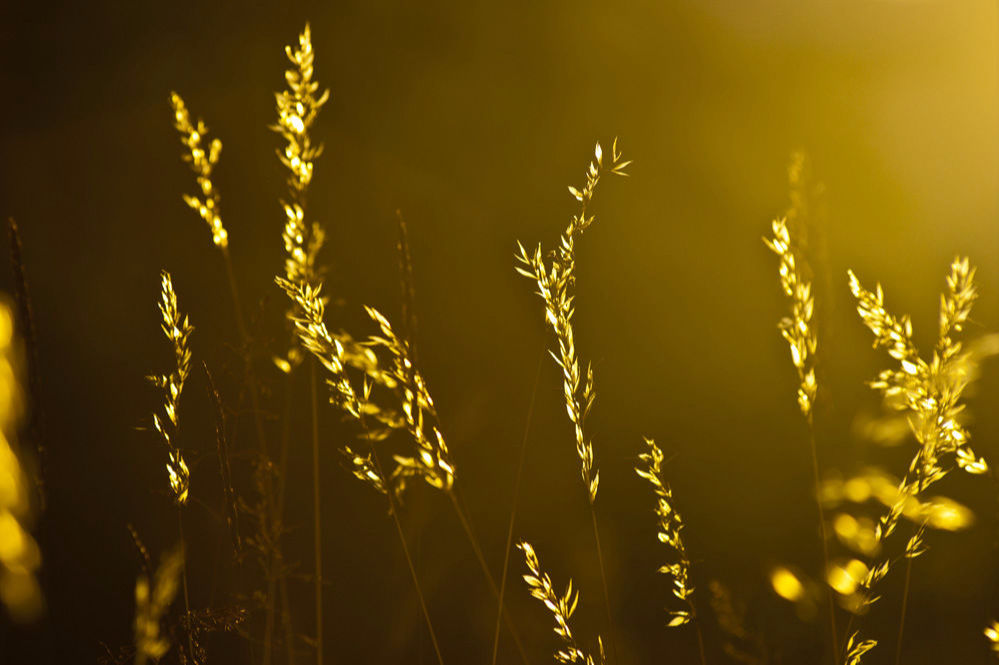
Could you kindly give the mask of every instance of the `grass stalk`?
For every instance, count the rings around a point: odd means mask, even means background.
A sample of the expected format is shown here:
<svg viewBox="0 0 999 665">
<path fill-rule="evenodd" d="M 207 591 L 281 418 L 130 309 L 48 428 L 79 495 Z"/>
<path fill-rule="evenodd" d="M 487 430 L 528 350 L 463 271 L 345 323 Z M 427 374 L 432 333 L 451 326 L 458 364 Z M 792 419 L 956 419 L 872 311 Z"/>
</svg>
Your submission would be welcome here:
<svg viewBox="0 0 999 665">
<path fill-rule="evenodd" d="M 822 574 L 823 580 L 828 573 L 830 564 L 825 512 L 819 495 L 820 479 L 814 421 L 810 415 L 808 419 L 809 433 L 809 438 L 813 478 L 813 490 L 815 497 L 819 522 L 823 559 L 823 569 Z M 839 651 L 839 644 L 836 621 L 834 600 L 831 587 L 827 583 L 823 583 L 828 607 L 830 636 L 832 647 L 831 651 L 833 659 L 833 665 L 837 665 L 837 655 Z"/>
<path fill-rule="evenodd" d="M 317 395 L 317 383 L 315 363 L 310 360 L 309 364 L 310 376 L 310 398 L 312 433 L 313 473 L 314 544 L 315 574 L 314 586 L 315 596 L 316 630 L 316 652 L 318 665 L 323 665 L 323 628 L 322 575 L 322 548 L 320 490 L 319 439 Z"/>
<path fill-rule="evenodd" d="M 279 460 L 279 466 L 276 515 L 279 523 L 284 525 L 284 518 L 287 483 L 287 472 L 290 442 L 290 420 L 292 407 L 293 373 L 289 372 L 286 376 L 285 385 L 285 403 L 283 413 Z M 281 576 L 278 583 L 281 596 L 282 611 L 281 622 L 284 630 L 288 665 L 294 665 L 294 634 L 288 597 L 286 576 Z"/>
<path fill-rule="evenodd" d="M 705 649 L 702 631 L 699 619 L 695 618 L 695 627 L 700 660 L 701 665 L 706 665 L 707 661 L 706 660 Z"/>
<path fill-rule="evenodd" d="M 496 582 L 490 571 L 478 541 L 460 505 L 454 489 L 447 491 L 450 502 L 469 541 L 493 595 L 498 601 L 500 594 Z M 504 621 L 514 640 L 523 662 L 528 664 L 528 659 L 522 643 L 511 618 L 505 606 L 500 605 L 500 610 Z"/>
<path fill-rule="evenodd" d="M 619 662 L 616 645 L 616 631 L 611 612 L 608 587 L 606 576 L 604 560 L 597 521 L 594 502 L 589 502 L 590 510 L 591 520 L 603 592 L 606 617 L 608 624 L 608 629 L 610 649 L 615 662 Z"/>
<path fill-rule="evenodd" d="M 265 431 L 261 412 L 259 395 L 249 350 L 250 338 L 243 313 L 238 286 L 230 254 L 227 247 L 223 247 L 222 252 L 232 299 L 237 327 L 243 348 L 244 376 L 251 401 L 251 405 L 258 442 L 259 451 L 263 459 L 268 459 L 269 455 Z M 270 665 L 275 605 L 275 577 L 276 557 L 272 551 L 266 574 L 268 589 L 266 603 L 264 654 L 264 665 Z M 263 482 L 266 513 L 265 530 L 272 531 L 275 515 L 275 506 L 272 481 L 270 475 L 264 474 Z"/>
<path fill-rule="evenodd" d="M 513 543 L 513 535 L 522 478 L 522 474 L 525 463 L 528 437 L 530 429 L 539 381 L 546 351 L 543 346 L 539 359 L 528 408 L 522 440 L 520 449 L 507 536 L 501 580 L 499 590 L 498 605 L 491 664 L 496 665 L 499 639 L 502 621 L 505 589 L 508 575 L 509 561 Z"/>
<path fill-rule="evenodd" d="M 420 585 L 415 567 L 398 515 L 393 491 L 390 487 L 385 493 L 389 503 L 389 508 L 403 551 L 426 624 L 427 629 L 438 661 L 438 665 L 443 665 L 443 660 L 438 641 L 428 610 L 424 594 Z M 377 472 L 380 478 L 386 478 L 377 450 L 373 443 L 369 439 L 369 446 L 372 453 L 372 458 L 376 466 Z"/>
<path fill-rule="evenodd" d="M 182 581 L 182 585 L 185 607 L 185 616 L 184 627 L 187 638 L 188 646 L 188 653 L 191 660 L 194 661 L 194 652 L 190 626 L 191 614 L 189 595 L 187 569 L 187 548 L 183 525 L 183 510 L 178 506 L 178 529 L 180 541 L 182 564 L 181 571 Z"/>
<path fill-rule="evenodd" d="M 912 562 L 912 558 L 907 558 L 906 563 L 906 570 L 900 617 L 895 657 L 895 665 L 900 665 L 902 646 L 910 589 Z"/>
</svg>

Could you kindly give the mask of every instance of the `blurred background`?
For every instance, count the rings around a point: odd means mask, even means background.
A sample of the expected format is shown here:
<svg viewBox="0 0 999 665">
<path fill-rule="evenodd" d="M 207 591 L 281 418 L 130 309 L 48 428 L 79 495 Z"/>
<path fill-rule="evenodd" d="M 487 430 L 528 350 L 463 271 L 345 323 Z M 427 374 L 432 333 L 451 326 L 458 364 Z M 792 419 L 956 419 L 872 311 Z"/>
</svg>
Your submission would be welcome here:
<svg viewBox="0 0 999 665">
<path fill-rule="evenodd" d="M 515 537 L 531 540 L 559 588 L 571 577 L 582 592 L 575 629 L 588 649 L 606 630 L 587 510 L 556 366 L 541 354 L 550 340 L 532 284 L 513 272 L 515 241 L 552 245 L 576 207 L 565 186 L 580 184 L 595 142 L 618 138 L 633 177 L 602 180 L 595 205 L 596 223 L 578 243 L 577 345 L 594 366 L 597 398 L 590 421 L 601 484 L 598 506 L 621 663 L 697 662 L 693 631 L 666 628 L 667 609 L 677 609 L 666 578 L 655 573 L 669 553 L 656 541 L 652 494 L 632 470 L 644 435 L 654 436 L 670 459 L 664 470 L 684 518 L 711 664 L 728 662 L 725 634 L 707 604 L 711 587 L 728 589 L 772 663 L 827 663 L 822 617 L 775 595 L 769 580 L 775 565 L 818 578 L 821 566 L 806 427 L 795 403 L 796 377 L 776 324 L 788 307 L 777 283 L 777 259 L 759 240 L 788 206 L 788 162 L 795 149 L 809 155 L 824 249 L 814 262 L 819 325 L 817 435 L 823 475 L 847 477 L 872 464 L 901 475 L 914 449 L 911 437 L 887 449 L 861 435 L 857 420 L 881 414 L 880 398 L 864 384 L 890 363 L 854 313 L 845 270 L 885 286 L 889 309 L 912 314 L 917 342 L 932 349 L 944 276 L 955 253 L 978 265 L 981 295 L 968 336 L 999 330 L 999 13 L 992 1 L 816 0 L 520 3 L 351 1 L 331 3 L 119 3 L 12 3 L 1 12 L 0 213 L 19 220 L 36 320 L 47 454 L 48 506 L 37 522 L 47 614 L 35 625 L 17 628 L 0 616 L 0 663 L 90 662 L 132 640 L 133 591 L 140 564 L 125 524 L 134 524 L 155 558 L 176 542 L 176 523 L 163 472 L 162 450 L 145 427 L 160 398 L 143 378 L 172 362 L 156 309 L 160 269 L 168 269 L 192 323 L 195 370 L 204 359 L 217 372 L 224 401 L 236 405 L 241 371 L 224 266 L 204 224 L 180 199 L 195 187 L 172 122 L 167 95 L 175 89 L 225 146 L 215 176 L 243 301 L 262 347 L 281 349 L 285 300 L 272 281 L 283 265 L 284 185 L 272 92 L 283 88 L 284 48 L 311 21 L 318 81 L 333 92 L 312 133 L 326 146 L 311 186 L 309 217 L 326 225 L 330 321 L 361 337 L 373 332 L 361 304 L 400 316 L 395 209 L 407 216 L 415 280 L 420 357 L 458 468 L 458 484 L 494 575 L 502 566 L 519 447 L 537 381 Z M 321 414 L 327 662 L 432 663 L 433 655 L 384 499 L 350 477 L 336 452 L 349 434 L 331 408 Z M 991 658 L 981 629 L 999 614 L 997 491 L 993 478 L 953 474 L 938 489 L 975 512 L 974 524 L 956 533 L 929 532 L 930 553 L 915 561 L 902 661 L 908 663 L 985 663 Z M 496 606 L 446 498 L 420 484 L 401 513 L 447 663 L 489 662 Z M 210 404 L 198 369 L 181 401 L 181 442 L 192 467 L 189 548 L 192 606 L 227 601 L 227 551 L 215 518 L 220 494 Z M 314 636 L 311 588 L 311 462 L 305 373 L 294 382 L 287 556 L 296 566 L 291 591 L 295 630 Z M 507 599 L 534 663 L 547 661 L 555 645 L 550 616 L 519 581 L 524 559 L 513 553 Z M 977 452 L 999 462 L 999 368 L 987 365 L 969 405 Z M 902 569 L 889 576 L 864 631 L 883 643 L 864 663 L 894 663 Z M 251 662 L 245 643 L 224 637 L 212 643 L 211 663 Z M 258 373 L 271 386 L 264 407 L 277 415 L 284 398 L 281 376 L 261 353 Z M 505 633 L 499 661 L 519 662 Z M 856 556 L 834 541 L 836 558 Z"/>
</svg>

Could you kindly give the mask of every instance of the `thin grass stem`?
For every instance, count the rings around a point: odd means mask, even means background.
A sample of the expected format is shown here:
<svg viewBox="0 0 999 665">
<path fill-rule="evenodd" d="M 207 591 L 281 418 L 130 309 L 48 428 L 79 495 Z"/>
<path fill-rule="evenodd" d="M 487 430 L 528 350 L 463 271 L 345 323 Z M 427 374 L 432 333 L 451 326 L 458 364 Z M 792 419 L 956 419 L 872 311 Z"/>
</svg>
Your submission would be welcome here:
<svg viewBox="0 0 999 665">
<path fill-rule="evenodd" d="M 185 606 L 185 616 L 184 627 L 187 638 L 188 646 L 188 653 L 190 658 L 194 660 L 194 652 L 190 626 L 191 614 L 187 573 L 187 549 L 183 526 L 183 514 L 182 509 L 178 506 L 178 529 L 180 541 L 182 561 L 181 575 Z"/>
<path fill-rule="evenodd" d="M 616 645 L 616 631 L 611 612 L 609 595 L 602 549 L 594 504 L 591 500 L 590 507 L 591 520 L 599 567 L 603 592 L 606 616 L 608 623 L 609 642 L 614 662 L 619 662 Z"/>
<path fill-rule="evenodd" d="M 910 589 L 912 562 L 912 558 L 907 557 L 906 564 L 906 570 L 899 625 L 895 657 L 895 665 L 900 665 L 903 640 Z"/>
<path fill-rule="evenodd" d="M 386 494 L 389 504 L 390 513 L 398 535 L 418 598 L 428 631 L 439 665 L 443 665 L 443 660 L 436 634 L 429 614 L 425 599 L 405 536 L 398 515 L 392 489 L 388 488 Z M 376 448 L 369 439 L 369 445 L 378 475 L 382 478 L 386 477 Z"/>
<path fill-rule="evenodd" d="M 312 431 L 313 474 L 314 494 L 313 498 L 314 518 L 314 542 L 315 576 L 314 584 L 315 598 L 317 654 L 317 665 L 323 665 L 323 628 L 322 575 L 322 545 L 320 487 L 321 481 L 319 461 L 319 439 L 316 372 L 315 363 L 310 361 L 310 396 Z"/>
<path fill-rule="evenodd" d="M 820 479 L 814 421 L 810 415 L 808 419 L 809 433 L 809 438 L 813 477 L 813 490 L 818 511 L 818 515 L 823 558 L 823 568 L 822 575 L 823 581 L 828 573 L 830 563 L 825 513 L 819 493 Z M 823 583 L 827 600 L 829 619 L 830 637 L 832 646 L 831 651 L 833 659 L 833 665 L 837 665 L 837 654 L 839 650 L 839 642 L 837 630 L 834 601 L 831 588 L 827 583 Z"/>
<path fill-rule="evenodd" d="M 498 646 L 502 620 L 505 589 L 508 573 L 510 554 L 512 549 L 514 528 L 522 478 L 522 474 L 525 463 L 528 439 L 538 386 L 546 352 L 546 347 L 543 347 L 539 359 L 527 412 L 515 480 L 510 519 L 509 520 L 503 567 L 499 591 L 498 605 L 491 664 L 496 665 Z"/>
<path fill-rule="evenodd" d="M 454 490 L 453 489 L 446 492 L 465 533 L 470 543 L 489 586 L 495 598 L 499 599 L 499 591 L 494 578 L 490 572 L 478 541 L 460 505 Z M 501 611 L 504 621 L 514 640 L 523 662 L 528 664 L 528 659 L 522 643 L 506 607 L 501 605 Z"/>
</svg>

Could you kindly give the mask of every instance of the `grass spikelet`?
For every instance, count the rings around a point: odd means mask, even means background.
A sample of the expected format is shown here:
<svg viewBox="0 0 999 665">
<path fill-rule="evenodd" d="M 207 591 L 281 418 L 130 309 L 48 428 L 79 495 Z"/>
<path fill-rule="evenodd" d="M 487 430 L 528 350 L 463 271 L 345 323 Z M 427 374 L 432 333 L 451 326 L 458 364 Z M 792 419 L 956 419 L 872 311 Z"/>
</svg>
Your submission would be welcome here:
<svg viewBox="0 0 999 665">
<path fill-rule="evenodd" d="M 681 533 L 685 525 L 680 514 L 675 507 L 670 486 L 662 480 L 662 468 L 663 454 L 653 439 L 646 437 L 644 439 L 649 451 L 638 456 L 643 465 L 635 468 L 637 475 L 649 482 L 656 497 L 657 503 L 655 511 L 658 519 L 658 540 L 674 550 L 677 562 L 660 567 L 659 572 L 670 576 L 673 580 L 674 587 L 673 594 L 687 606 L 685 610 L 669 612 L 671 617 L 668 625 L 672 627 L 685 625 L 696 617 L 692 596 L 694 588 L 690 580 L 690 562 Z"/>
<path fill-rule="evenodd" d="M 517 273 L 534 280 L 545 307 L 545 319 L 552 330 L 559 350 L 550 352 L 563 374 L 563 389 L 568 417 L 574 428 L 576 447 L 581 466 L 581 475 L 590 508 L 592 526 L 599 565 L 612 652 L 616 656 L 612 615 L 595 509 L 595 503 L 599 486 L 599 470 L 595 470 L 592 443 L 584 424 L 595 398 L 592 364 L 587 363 L 584 377 L 575 347 L 573 324 L 575 289 L 575 241 L 596 219 L 587 212 L 601 177 L 605 172 L 627 177 L 626 167 L 632 162 L 621 157 L 615 137 L 609 162 L 605 168 L 602 148 L 599 142 L 595 145 L 593 161 L 589 163 L 582 188 L 568 186 L 569 194 L 578 201 L 579 207 L 561 236 L 558 248 L 545 258 L 539 243 L 532 254 L 518 240 Z"/>
<path fill-rule="evenodd" d="M 412 456 L 395 456 L 396 467 L 391 476 L 399 492 L 408 478 L 418 476 L 437 489 L 450 490 L 454 481 L 455 467 L 436 419 L 436 410 L 425 381 L 411 360 L 408 343 L 397 336 L 388 320 L 374 308 L 366 307 L 367 313 L 380 328 L 381 335 L 371 337 L 369 346 L 387 350 L 391 358 L 391 367 L 376 370 L 385 383 L 394 386 L 401 399 L 402 425 L 416 444 L 417 452 Z M 297 305 L 301 313 L 294 320 L 296 331 L 305 349 L 312 353 L 330 374 L 327 382 L 331 390 L 333 403 L 354 419 L 360 421 L 362 416 L 373 415 L 379 422 L 397 426 L 395 415 L 382 409 L 356 390 L 346 374 L 345 347 L 328 329 L 325 323 L 325 301 L 321 293 L 321 285 L 313 286 L 278 278 L 277 282 Z M 374 438 L 382 436 L 375 432 Z"/>
<path fill-rule="evenodd" d="M 319 83 L 313 80 L 314 68 L 314 52 L 311 40 L 311 31 L 308 22 L 298 37 L 298 47 L 286 46 L 284 51 L 293 66 L 284 73 L 289 89 L 275 94 L 279 123 L 272 128 L 286 138 L 287 146 L 279 155 L 283 164 L 290 170 L 289 187 L 303 194 L 312 180 L 313 162 L 322 152 L 322 145 L 314 146 L 310 139 L 309 131 L 320 109 L 329 99 L 329 90 L 324 91 L 317 99 L 315 95 L 319 88 Z"/>
<path fill-rule="evenodd" d="M 412 360 L 409 343 L 396 334 L 386 317 L 372 307 L 365 307 L 368 314 L 381 330 L 381 335 L 370 338 L 370 344 L 387 349 L 392 359 L 392 367 L 388 372 L 398 384 L 407 429 L 417 448 L 417 454 L 413 456 L 394 456 L 397 466 L 393 476 L 403 483 L 408 476 L 419 476 L 434 488 L 449 491 L 453 485 L 456 471 L 438 422 L 436 410 L 425 380 Z"/>
<path fill-rule="evenodd" d="M 884 370 L 869 386 L 882 393 L 892 408 L 909 412 L 909 425 L 920 447 L 909 471 L 918 473 L 918 494 L 943 477 L 951 469 L 942 458 L 951 455 L 958 468 L 978 476 L 989 470 L 985 460 L 977 456 L 969 444 L 970 435 L 960 422 L 964 406 L 959 402 L 970 378 L 974 373 L 975 355 L 963 352 L 962 343 L 953 337 L 963 329 L 977 295 L 974 279 L 975 272 L 966 258 L 955 258 L 947 278 L 947 290 L 941 297 L 938 343 L 929 362 L 922 360 L 912 339 L 912 327 L 908 317 L 895 318 L 884 308 L 882 288 L 879 284 L 873 293 L 863 288 L 854 274 L 849 272 L 851 290 L 858 301 L 858 310 L 864 323 L 875 334 L 875 346 L 885 346 L 892 357 L 899 361 L 899 368 Z"/>
<path fill-rule="evenodd" d="M 532 596 L 541 601 L 552 614 L 555 622 L 554 630 L 561 644 L 554 654 L 555 661 L 561 663 L 582 663 L 586 665 L 592 665 L 596 662 L 605 663 L 605 657 L 602 640 L 598 637 L 599 653 L 599 661 L 595 661 L 592 655 L 586 653 L 579 646 L 570 626 L 569 621 L 574 613 L 578 602 L 578 591 L 574 591 L 571 579 L 564 593 L 559 595 L 552 583 L 548 574 L 543 572 L 535 551 L 530 543 L 523 541 L 516 546 L 524 553 L 526 566 L 529 572 L 523 576 Z"/>
<path fill-rule="evenodd" d="M 938 340 L 929 363 L 922 359 L 912 338 L 912 326 L 909 317 L 892 315 L 884 306 L 884 293 L 879 283 L 873 292 L 864 288 L 852 271 L 848 272 L 850 288 L 857 301 L 857 310 L 863 322 L 874 333 L 874 347 L 886 347 L 890 356 L 899 362 L 899 369 L 885 369 L 869 385 L 883 395 L 888 406 L 907 413 L 909 426 L 918 443 L 918 447 L 900 484 L 894 502 L 880 519 L 875 531 L 878 551 L 895 531 L 907 505 L 948 474 L 955 466 L 975 476 L 989 470 L 985 460 L 977 456 L 969 443 L 970 434 L 961 423 L 962 395 L 971 378 L 977 374 L 978 354 L 972 351 L 962 352 L 962 344 L 953 337 L 963 329 L 977 295 L 974 279 L 975 272 L 967 258 L 957 257 L 952 263 L 946 281 L 947 289 L 941 297 Z M 924 517 L 906 543 L 902 556 L 906 561 L 906 581 L 899 635 L 900 649 L 912 560 L 926 552 L 922 539 L 926 524 Z M 890 571 L 895 561 L 887 556 L 872 566 L 861 585 L 867 597 L 860 604 L 864 610 L 877 600 L 872 590 Z M 870 645 L 851 660 L 847 649 L 848 665 L 858 664 L 864 653 L 877 644 L 876 640 L 867 640 L 859 645 Z M 859 636 L 854 632 L 851 643 Z"/>
<path fill-rule="evenodd" d="M 993 620 L 984 630 L 984 634 L 990 644 L 991 651 L 999 657 L 999 621 Z"/>
<path fill-rule="evenodd" d="M 29 481 L 12 445 L 23 407 L 23 399 L 13 360 L 15 338 L 14 315 L 6 305 L 0 305 L 0 608 L 5 608 L 9 617 L 15 622 L 24 623 L 36 619 L 43 610 L 43 598 L 35 575 L 41 564 L 41 553 L 27 526 L 32 516 Z"/>
<path fill-rule="evenodd" d="M 228 235 L 221 219 L 220 197 L 212 182 L 212 172 L 219 159 L 223 143 L 218 138 L 208 139 L 208 128 L 200 118 L 192 124 L 189 112 L 182 98 L 175 92 L 170 93 L 170 102 L 174 112 L 174 124 L 181 137 L 181 142 L 186 148 L 183 158 L 190 166 L 195 175 L 200 191 L 199 195 L 184 195 L 184 200 L 188 206 L 197 212 L 210 228 L 214 245 L 225 251 L 228 246 Z"/>
<path fill-rule="evenodd" d="M 798 407 L 811 425 L 813 417 L 813 407 L 817 388 L 815 374 L 814 360 L 817 344 L 817 338 L 813 323 L 814 305 L 811 282 L 806 280 L 799 269 L 799 260 L 792 246 L 786 218 L 772 221 L 773 238 L 764 240 L 765 244 L 780 257 L 779 273 L 782 290 L 791 301 L 791 316 L 783 318 L 779 325 L 780 332 L 789 345 L 792 362 L 799 376 Z"/>
<path fill-rule="evenodd" d="M 136 651 L 135 665 L 143 665 L 149 660 L 157 661 L 166 654 L 170 646 L 169 640 L 161 633 L 160 620 L 170 607 L 177 593 L 180 574 L 185 565 L 181 547 L 177 547 L 165 556 L 158 566 L 152 581 L 145 573 L 138 577 L 135 588 L 135 598 L 134 639 Z"/>
<path fill-rule="evenodd" d="M 315 260 L 324 243 L 325 236 L 323 228 L 317 221 L 309 227 L 305 224 L 306 194 L 313 175 L 314 161 L 322 152 L 322 145 L 313 145 L 309 131 L 320 109 L 329 98 L 329 89 L 316 99 L 319 84 L 313 80 L 314 56 L 309 23 L 298 36 L 298 47 L 286 46 L 285 51 L 292 66 L 284 73 L 288 89 L 275 94 L 278 120 L 272 128 L 287 141 L 284 150 L 278 153 L 281 162 L 290 172 L 287 180 L 290 198 L 281 202 L 285 213 L 285 224 L 282 235 L 285 252 L 285 278 L 292 282 L 316 284 L 320 277 Z M 315 365 L 310 364 L 310 407 L 312 419 L 314 550 L 315 579 L 314 584 L 316 622 L 317 626 L 316 653 L 317 663 L 323 662 L 322 550 L 320 500 L 320 459 Z M 292 348 L 283 362 L 289 369 L 300 361 L 301 355 L 297 348 Z M 294 318 L 294 312 L 288 312 L 289 319 Z"/>
<path fill-rule="evenodd" d="M 327 381 L 332 393 L 331 399 L 334 404 L 356 419 L 360 419 L 361 407 L 358 395 L 345 373 L 345 355 L 343 346 L 329 331 L 325 322 L 325 299 L 322 293 L 322 284 L 312 285 L 306 283 L 294 282 L 278 277 L 276 282 L 299 309 L 293 320 L 296 332 L 304 348 L 313 354 L 331 376 Z"/>
<path fill-rule="evenodd" d="M 813 318 L 815 308 L 811 281 L 805 276 L 808 272 L 795 238 L 793 244 L 786 217 L 772 221 L 773 238 L 764 238 L 765 245 L 779 256 L 779 277 L 782 290 L 791 303 L 791 315 L 781 319 L 778 326 L 782 336 L 789 346 L 792 363 L 798 375 L 797 403 L 807 422 L 813 475 L 813 488 L 816 498 L 824 569 L 828 570 L 830 566 L 825 512 L 818 495 L 820 479 L 813 409 L 816 397 L 817 385 L 815 370 L 815 356 L 817 348 L 817 336 Z M 804 198 L 801 189 L 801 170 L 803 166 L 803 156 L 797 153 L 789 169 L 792 194 L 792 214 L 796 217 L 803 215 Z M 838 636 L 835 605 L 831 588 L 825 586 L 833 658 L 838 650 Z"/>
<path fill-rule="evenodd" d="M 167 469 L 171 491 L 176 505 L 181 506 L 186 505 L 189 489 L 189 470 L 173 439 L 179 424 L 178 409 L 179 399 L 190 371 L 191 356 L 189 338 L 193 329 L 186 315 L 181 316 L 170 273 L 164 270 L 161 274 L 161 299 L 158 305 L 162 319 L 161 327 L 173 349 L 176 366 L 169 374 L 148 376 L 148 380 L 163 391 L 162 413 L 153 413 L 153 426 L 160 436 L 168 454 Z"/>
<path fill-rule="evenodd" d="M 285 252 L 285 277 L 288 281 L 316 284 L 321 277 L 315 260 L 324 243 L 325 233 L 320 223 L 305 224 L 306 195 L 313 176 L 314 162 L 322 153 L 322 145 L 313 145 L 310 130 L 321 108 L 329 99 L 329 89 L 316 98 L 319 85 L 314 79 L 314 55 L 310 27 L 307 23 L 298 39 L 298 47 L 286 46 L 285 51 L 292 66 L 284 73 L 288 88 L 275 94 L 277 115 L 277 123 L 270 128 L 280 134 L 287 144 L 278 153 L 279 158 L 289 172 L 287 180 L 289 200 L 281 202 L 286 220 L 282 235 Z"/>
<path fill-rule="evenodd" d="M 586 214 L 598 184 L 605 171 L 617 175 L 628 176 L 624 169 L 632 162 L 623 160 L 614 140 L 610 164 L 604 169 L 602 148 L 597 142 L 593 156 L 585 175 L 585 185 L 581 188 L 569 186 L 569 192 L 579 203 L 579 209 L 563 232 L 557 249 L 546 259 L 539 244 L 531 254 L 518 241 L 517 271 L 535 282 L 545 306 L 545 317 L 555 336 L 559 351 L 550 353 L 562 371 L 567 414 L 574 426 L 577 451 L 581 464 L 581 474 L 591 505 L 595 502 L 599 484 L 599 471 L 594 469 L 592 443 L 585 429 L 585 421 L 595 398 L 592 366 L 587 364 L 584 376 L 574 343 L 573 323 L 575 288 L 575 240 L 594 222 L 595 216 Z"/>
</svg>

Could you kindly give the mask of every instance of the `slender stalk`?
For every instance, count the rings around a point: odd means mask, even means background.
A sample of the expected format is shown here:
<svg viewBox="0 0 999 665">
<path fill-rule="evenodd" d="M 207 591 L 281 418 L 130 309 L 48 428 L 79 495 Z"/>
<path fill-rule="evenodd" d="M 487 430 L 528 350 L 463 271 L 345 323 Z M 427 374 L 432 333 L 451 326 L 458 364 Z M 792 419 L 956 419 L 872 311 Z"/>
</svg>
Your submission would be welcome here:
<svg viewBox="0 0 999 665">
<path fill-rule="evenodd" d="M 289 372 L 286 376 L 286 384 L 284 414 L 282 422 L 282 429 L 278 480 L 279 484 L 276 511 L 278 523 L 283 524 L 287 484 L 287 471 L 290 442 L 290 421 L 292 405 L 293 373 Z M 287 587 L 287 578 L 283 575 L 279 581 L 279 592 L 281 596 L 282 610 L 282 623 L 284 630 L 288 665 L 294 665 L 294 636 Z"/>
<path fill-rule="evenodd" d="M 495 580 L 490 572 L 478 541 L 473 532 L 466 517 L 463 512 L 453 489 L 446 492 L 470 543 L 489 586 L 494 596 L 498 599 L 500 595 Z M 528 664 L 528 659 L 522 643 L 506 607 L 501 605 L 500 607 L 503 618 L 514 640 L 523 662 Z"/>
<path fill-rule="evenodd" d="M 619 662 L 616 646 L 616 631 L 611 612 L 610 605 L 608 587 L 606 577 L 605 568 L 594 503 L 591 500 L 590 507 L 591 521 L 596 549 L 603 592 L 606 616 L 608 623 L 609 641 L 614 661 Z"/>
<path fill-rule="evenodd" d="M 909 596 L 912 564 L 912 558 L 907 557 L 906 564 L 906 569 L 900 619 L 895 658 L 895 665 L 899 665 L 900 663 L 903 639 Z"/>
<path fill-rule="evenodd" d="M 825 512 L 819 495 L 820 479 L 814 422 L 810 414 L 808 418 L 810 448 L 813 477 L 813 486 L 818 514 L 823 557 L 823 579 L 828 572 L 830 563 L 827 537 Z M 823 586 L 826 593 L 829 617 L 830 637 L 832 644 L 833 665 L 837 665 L 837 656 L 839 645 L 837 630 L 834 601 L 831 587 L 824 582 Z"/>
<path fill-rule="evenodd" d="M 511 511 L 508 528 L 503 567 L 500 585 L 497 614 L 491 664 L 496 665 L 500 630 L 501 629 L 505 589 L 508 573 L 510 554 L 512 548 L 514 527 L 520 491 L 523 470 L 525 463 L 528 436 L 530 429 L 537 391 L 544 359 L 546 354 L 545 347 L 543 347 L 539 359 L 528 408 L 517 467 Z"/>
<path fill-rule="evenodd" d="M 189 658 L 194 659 L 193 641 L 191 636 L 190 623 L 191 611 L 190 606 L 187 573 L 187 550 L 183 527 L 183 516 L 182 509 L 178 506 L 178 528 L 180 540 L 183 565 L 181 570 L 185 607 L 185 619 L 184 626 L 187 637 Z"/>
<path fill-rule="evenodd" d="M 390 511 L 408 566 L 429 634 L 439 665 L 443 665 L 443 660 L 436 634 L 434 630 L 412 558 L 397 512 L 392 488 L 388 487 L 386 493 Z M 379 477 L 386 478 L 377 450 L 373 443 L 369 439 L 369 444 Z"/>
<path fill-rule="evenodd" d="M 706 665 L 705 649 L 702 632 L 699 619 L 695 615 L 694 622 L 696 631 L 700 660 L 701 665 Z"/>
<path fill-rule="evenodd" d="M 282 577 L 279 583 L 279 592 L 281 597 L 282 609 L 282 622 L 285 634 L 285 644 L 287 656 L 287 665 L 294 665 L 295 661 L 294 654 L 294 635 L 291 620 L 290 606 L 287 585 L 288 581 L 286 577 Z"/>
<path fill-rule="evenodd" d="M 250 337 L 246 326 L 230 253 L 226 247 L 222 251 L 232 299 L 237 327 L 243 346 L 244 376 L 249 391 L 260 453 L 265 460 L 269 457 L 265 431 L 262 418 L 258 389 L 253 371 L 249 350 Z M 271 658 L 271 646 L 274 618 L 275 572 L 277 556 L 271 551 L 266 575 L 268 580 L 264 653 L 264 665 L 269 665 Z M 269 475 L 264 474 L 263 482 L 264 486 L 263 490 L 266 510 L 265 529 L 270 531 L 275 517 L 275 510 L 272 481 Z"/>
<path fill-rule="evenodd" d="M 314 495 L 313 499 L 314 517 L 315 601 L 317 644 L 317 665 L 323 665 L 323 614 L 322 591 L 322 548 L 321 525 L 319 446 L 318 415 L 317 397 L 316 370 L 314 362 L 310 362 L 310 396 L 312 427 L 313 473 Z"/>
<path fill-rule="evenodd" d="M 29 439 L 35 450 L 36 458 L 34 485 L 39 501 L 39 512 L 44 512 L 46 503 L 45 474 L 47 464 L 44 427 L 45 417 L 41 392 L 41 380 L 38 359 L 38 344 L 33 313 L 32 303 L 29 292 L 23 258 L 23 250 L 20 229 L 14 218 L 10 217 L 8 221 L 8 236 L 10 248 L 10 258 L 17 315 L 17 328 L 24 343 L 27 362 L 27 379 L 31 408 L 28 414 L 27 432 Z"/>
</svg>

